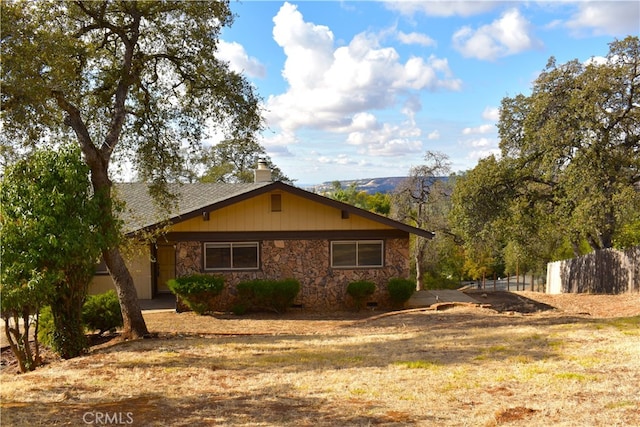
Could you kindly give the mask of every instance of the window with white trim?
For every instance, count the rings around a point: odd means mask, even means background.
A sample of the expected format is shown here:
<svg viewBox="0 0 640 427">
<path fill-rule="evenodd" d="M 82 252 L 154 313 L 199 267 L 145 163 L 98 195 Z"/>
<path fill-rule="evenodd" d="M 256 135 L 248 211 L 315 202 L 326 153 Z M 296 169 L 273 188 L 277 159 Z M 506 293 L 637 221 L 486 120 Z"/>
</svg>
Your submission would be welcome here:
<svg viewBox="0 0 640 427">
<path fill-rule="evenodd" d="M 204 243 L 204 270 L 234 270 L 259 269 L 259 242 L 222 242 L 220 243 Z"/>
<path fill-rule="evenodd" d="M 331 266 L 335 268 L 374 267 L 383 267 L 383 241 L 379 240 L 363 240 L 361 241 L 335 241 L 331 242 Z"/>
</svg>

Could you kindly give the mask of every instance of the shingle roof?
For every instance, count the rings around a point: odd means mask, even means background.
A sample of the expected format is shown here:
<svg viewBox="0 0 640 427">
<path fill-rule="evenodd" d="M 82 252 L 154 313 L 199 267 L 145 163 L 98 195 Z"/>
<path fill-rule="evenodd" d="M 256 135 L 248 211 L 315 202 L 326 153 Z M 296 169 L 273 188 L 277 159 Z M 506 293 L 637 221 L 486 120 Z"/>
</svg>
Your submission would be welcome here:
<svg viewBox="0 0 640 427">
<path fill-rule="evenodd" d="M 271 190 L 282 190 L 316 202 L 334 207 L 390 226 L 406 232 L 428 238 L 432 238 L 434 234 L 429 231 L 423 230 L 333 199 L 328 198 L 281 182 L 260 182 L 231 184 L 219 183 L 204 183 L 170 184 L 168 190 L 178 195 L 175 205 L 169 212 L 158 207 L 149 193 L 147 185 L 143 183 L 118 183 L 114 185 L 114 194 L 117 198 L 125 203 L 125 210 L 121 216 L 125 223 L 124 228 L 125 233 L 133 233 L 139 230 L 153 227 L 169 219 L 174 222 L 188 219 L 201 214 L 205 210 L 220 208 Z"/>
<path fill-rule="evenodd" d="M 117 199 L 125 203 L 125 209 L 121 216 L 125 223 L 124 228 L 125 233 L 130 233 L 145 228 L 153 226 L 168 219 L 174 219 L 206 207 L 255 190 L 270 184 L 270 182 L 263 182 L 259 183 L 240 183 L 236 184 L 214 183 L 169 184 L 168 191 L 178 195 L 173 208 L 168 212 L 157 206 L 149 192 L 147 184 L 141 183 L 114 183 L 114 194 Z"/>
</svg>

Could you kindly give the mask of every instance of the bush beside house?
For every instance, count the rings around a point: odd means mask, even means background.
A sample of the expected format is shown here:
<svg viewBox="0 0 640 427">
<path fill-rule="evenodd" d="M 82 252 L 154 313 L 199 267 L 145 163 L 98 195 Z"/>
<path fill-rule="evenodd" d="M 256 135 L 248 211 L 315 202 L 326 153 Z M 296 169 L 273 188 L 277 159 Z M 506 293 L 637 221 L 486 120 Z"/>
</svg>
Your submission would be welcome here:
<svg viewBox="0 0 640 427">
<path fill-rule="evenodd" d="M 167 284 L 169 288 L 177 297 L 177 311 L 183 311 L 180 304 L 183 304 L 191 310 L 199 314 L 203 314 L 213 311 L 215 298 L 223 291 L 225 282 L 223 277 L 217 276 L 198 274 L 194 274 L 169 280 Z"/>
<path fill-rule="evenodd" d="M 247 311 L 273 311 L 277 313 L 283 313 L 290 307 L 298 294 L 300 290 L 300 282 L 294 279 L 273 280 L 259 279 L 255 280 L 242 282 L 237 285 L 237 301 L 231 310 L 237 314 L 242 314 Z"/>
<path fill-rule="evenodd" d="M 376 284 L 372 282 L 368 281 L 355 281 L 348 284 L 347 289 L 347 294 L 353 299 L 356 310 L 361 310 L 364 306 L 367 301 L 375 292 L 376 288 Z"/>
<path fill-rule="evenodd" d="M 389 280 L 387 287 L 390 299 L 392 304 L 396 306 L 401 306 L 411 298 L 416 289 L 416 284 L 412 280 L 400 278 L 394 278 Z"/>
</svg>

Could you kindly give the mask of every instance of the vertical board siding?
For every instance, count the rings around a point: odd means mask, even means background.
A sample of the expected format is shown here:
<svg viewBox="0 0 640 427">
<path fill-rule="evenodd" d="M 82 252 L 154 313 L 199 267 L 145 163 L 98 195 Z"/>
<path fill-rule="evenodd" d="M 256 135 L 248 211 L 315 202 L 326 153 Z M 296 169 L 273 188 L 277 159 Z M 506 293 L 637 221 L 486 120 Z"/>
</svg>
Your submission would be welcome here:
<svg viewBox="0 0 640 427">
<path fill-rule="evenodd" d="M 342 210 L 305 199 L 301 197 L 287 193 L 266 193 L 244 201 L 210 212 L 208 221 L 204 221 L 200 216 L 172 225 L 172 232 L 206 231 L 280 231 L 287 230 L 291 231 L 338 230 L 383 229 L 392 229 L 392 227 L 355 215 L 350 215 L 347 219 L 343 218 Z M 271 205 L 271 194 L 281 196 L 280 211 L 273 212 Z"/>
<path fill-rule="evenodd" d="M 581 293 L 618 294 L 634 292 L 640 292 L 640 245 L 623 251 L 612 249 L 599 250 L 577 258 L 549 263 L 547 267 L 547 293 Z"/>
</svg>

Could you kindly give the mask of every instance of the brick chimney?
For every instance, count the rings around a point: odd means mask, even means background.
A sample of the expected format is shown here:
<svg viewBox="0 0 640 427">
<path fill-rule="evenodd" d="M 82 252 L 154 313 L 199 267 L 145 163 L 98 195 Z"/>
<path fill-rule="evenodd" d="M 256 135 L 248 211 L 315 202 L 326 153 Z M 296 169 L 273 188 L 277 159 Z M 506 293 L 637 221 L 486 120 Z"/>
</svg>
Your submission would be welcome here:
<svg viewBox="0 0 640 427">
<path fill-rule="evenodd" d="M 265 159 L 260 158 L 258 161 L 257 169 L 254 170 L 254 183 L 267 182 L 271 182 L 272 178 L 271 177 L 271 171 L 268 167 L 268 165 Z"/>
</svg>

